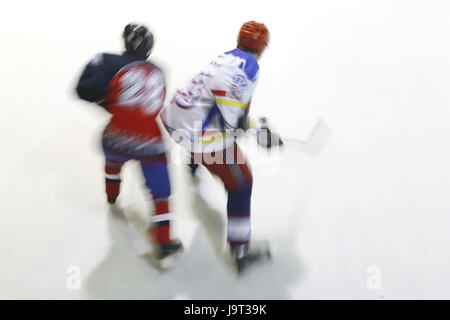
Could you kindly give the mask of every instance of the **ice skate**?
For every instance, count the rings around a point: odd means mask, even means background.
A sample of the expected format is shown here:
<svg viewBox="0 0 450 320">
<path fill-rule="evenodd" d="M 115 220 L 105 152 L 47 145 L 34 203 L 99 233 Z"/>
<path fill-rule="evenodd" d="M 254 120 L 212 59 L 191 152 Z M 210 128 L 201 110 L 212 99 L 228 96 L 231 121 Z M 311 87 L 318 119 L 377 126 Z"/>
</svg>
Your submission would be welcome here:
<svg viewBox="0 0 450 320">
<path fill-rule="evenodd" d="M 178 259 L 180 255 L 183 251 L 183 246 L 180 240 L 173 240 L 169 243 L 157 244 L 155 246 L 154 255 L 156 259 L 159 263 L 161 268 L 165 269 L 169 269 L 173 267 Z"/>
<path fill-rule="evenodd" d="M 117 199 L 118 198 L 115 198 L 107 197 L 107 201 L 110 205 L 114 205 L 116 203 Z"/>
<path fill-rule="evenodd" d="M 109 213 L 113 218 L 117 218 L 125 221 L 126 219 L 127 221 L 127 215 L 126 217 L 125 210 L 117 203 L 119 202 L 109 203 L 108 201 L 108 209 Z"/>
<path fill-rule="evenodd" d="M 191 179 L 191 185 L 195 191 L 198 187 L 200 182 L 197 172 L 199 165 L 197 164 L 189 164 L 188 166 L 189 170 L 189 174 Z"/>
<path fill-rule="evenodd" d="M 265 260 L 269 260 L 271 257 L 271 252 L 269 246 L 267 242 L 253 245 L 250 248 L 248 244 L 237 245 L 230 247 L 232 259 L 237 271 L 238 275 L 241 275 L 249 266 L 254 264 L 257 262 L 261 262 Z"/>
</svg>

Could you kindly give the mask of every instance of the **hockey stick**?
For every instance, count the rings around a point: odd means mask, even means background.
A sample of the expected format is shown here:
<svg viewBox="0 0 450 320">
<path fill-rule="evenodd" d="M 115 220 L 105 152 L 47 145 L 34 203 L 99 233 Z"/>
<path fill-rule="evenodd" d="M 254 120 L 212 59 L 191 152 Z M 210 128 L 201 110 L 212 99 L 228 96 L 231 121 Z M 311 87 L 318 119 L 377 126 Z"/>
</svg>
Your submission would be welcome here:
<svg viewBox="0 0 450 320">
<path fill-rule="evenodd" d="M 312 145 L 318 135 L 318 133 L 323 122 L 321 118 L 318 118 L 311 131 L 307 139 L 305 140 L 298 139 L 286 137 L 281 136 L 282 141 L 286 143 L 295 144 L 302 146 L 308 146 Z"/>
<path fill-rule="evenodd" d="M 323 122 L 321 118 L 318 118 L 309 135 L 307 139 L 305 140 L 297 139 L 293 138 L 285 137 L 281 134 L 280 137 L 284 145 L 285 144 L 300 147 L 309 147 L 313 145 L 317 139 L 320 129 L 322 126 Z M 251 128 L 245 132 L 246 137 L 247 136 L 255 136 L 255 138 L 258 134 L 258 128 Z"/>
</svg>

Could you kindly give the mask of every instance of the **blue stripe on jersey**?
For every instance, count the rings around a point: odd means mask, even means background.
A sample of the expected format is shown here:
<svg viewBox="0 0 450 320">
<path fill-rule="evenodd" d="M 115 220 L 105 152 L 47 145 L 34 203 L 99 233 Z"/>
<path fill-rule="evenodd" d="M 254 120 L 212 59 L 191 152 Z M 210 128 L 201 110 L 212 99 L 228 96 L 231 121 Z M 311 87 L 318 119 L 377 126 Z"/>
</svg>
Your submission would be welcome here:
<svg viewBox="0 0 450 320">
<path fill-rule="evenodd" d="M 205 131 L 205 130 L 210 123 L 213 118 L 219 111 L 217 104 L 214 104 L 214 105 L 210 110 L 207 115 L 207 116 L 203 122 L 202 127 L 202 132 Z"/>
<path fill-rule="evenodd" d="M 220 111 L 220 110 L 217 104 L 215 103 L 213 107 L 211 108 L 202 124 L 202 131 L 203 133 L 216 115 L 219 116 L 218 120 L 219 122 L 220 128 L 223 132 L 226 128 L 225 125 L 229 127 L 230 128 L 235 129 L 234 127 L 227 122 Z"/>
<path fill-rule="evenodd" d="M 220 111 L 219 109 L 220 114 L 220 118 L 219 120 L 221 125 L 221 129 L 224 130 L 225 130 L 225 123 L 227 127 L 233 129 L 237 129 L 231 125 L 231 124 L 227 122 Z"/>
<path fill-rule="evenodd" d="M 253 83 L 256 79 L 255 78 L 257 73 L 259 69 L 259 65 L 257 61 L 251 53 L 243 51 L 244 50 L 239 49 L 235 49 L 224 53 L 226 54 L 230 54 L 241 58 L 245 60 L 245 64 L 241 64 L 239 67 L 245 72 L 249 80 L 253 81 Z"/>
<path fill-rule="evenodd" d="M 225 129 L 225 120 L 221 112 L 220 111 L 219 109 L 219 119 L 218 119 L 221 130 L 224 131 Z"/>
</svg>

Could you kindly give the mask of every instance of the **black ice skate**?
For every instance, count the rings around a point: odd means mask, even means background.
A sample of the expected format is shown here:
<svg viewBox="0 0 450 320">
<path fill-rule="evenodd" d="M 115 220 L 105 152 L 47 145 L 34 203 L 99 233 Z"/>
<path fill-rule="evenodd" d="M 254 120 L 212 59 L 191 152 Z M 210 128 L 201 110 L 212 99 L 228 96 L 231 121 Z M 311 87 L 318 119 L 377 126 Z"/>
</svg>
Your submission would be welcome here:
<svg viewBox="0 0 450 320">
<path fill-rule="evenodd" d="M 113 198 L 107 197 L 107 202 L 112 205 L 114 205 L 116 203 L 117 199 L 118 198 Z"/>
<path fill-rule="evenodd" d="M 110 214 L 112 217 L 117 219 L 117 218 L 121 219 L 125 221 L 127 220 L 127 217 L 124 209 L 123 209 L 117 202 L 113 204 L 112 203 L 108 203 L 108 210 Z"/>
<path fill-rule="evenodd" d="M 172 240 L 171 242 L 158 244 L 155 247 L 155 256 L 157 260 L 161 262 L 166 260 L 171 257 L 179 253 L 183 252 L 183 244 L 178 240 Z"/>
<path fill-rule="evenodd" d="M 257 262 L 261 262 L 264 260 L 271 258 L 271 254 L 270 249 L 267 242 L 262 244 L 254 245 L 253 244 L 250 248 L 248 244 L 237 245 L 230 247 L 232 256 L 233 262 L 239 275 L 241 275 L 247 268 L 249 266 Z"/>
<path fill-rule="evenodd" d="M 188 165 L 189 169 L 190 176 L 191 178 L 192 186 L 195 188 L 199 185 L 200 181 L 198 176 L 196 173 L 199 167 L 199 165 L 197 164 L 190 164 Z"/>
</svg>

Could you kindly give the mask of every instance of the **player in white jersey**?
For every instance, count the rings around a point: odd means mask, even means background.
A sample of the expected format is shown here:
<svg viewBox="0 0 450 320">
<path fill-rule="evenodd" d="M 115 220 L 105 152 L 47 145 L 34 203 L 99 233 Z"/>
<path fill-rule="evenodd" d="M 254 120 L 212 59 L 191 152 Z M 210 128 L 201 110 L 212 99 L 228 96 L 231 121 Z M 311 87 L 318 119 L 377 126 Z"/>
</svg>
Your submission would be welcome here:
<svg viewBox="0 0 450 320">
<path fill-rule="evenodd" d="M 165 107 L 160 115 L 165 126 L 174 139 L 188 149 L 191 153 L 191 173 L 194 175 L 199 163 L 221 179 L 228 194 L 227 212 L 228 216 L 228 226 L 227 235 L 233 257 L 240 272 L 253 254 L 249 249 L 250 235 L 250 207 L 252 187 L 252 175 L 244 157 L 235 141 L 237 129 L 247 130 L 249 126 L 248 115 L 250 103 L 259 77 L 259 67 L 258 60 L 268 43 L 269 39 L 269 31 L 265 25 L 254 21 L 250 21 L 243 24 L 240 30 L 237 43 L 237 48 L 220 55 L 216 58 L 187 84 L 175 94 L 170 104 Z M 260 141 L 265 147 L 270 147 L 277 143 L 268 137 Z"/>
</svg>

